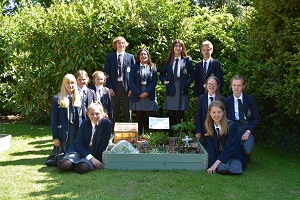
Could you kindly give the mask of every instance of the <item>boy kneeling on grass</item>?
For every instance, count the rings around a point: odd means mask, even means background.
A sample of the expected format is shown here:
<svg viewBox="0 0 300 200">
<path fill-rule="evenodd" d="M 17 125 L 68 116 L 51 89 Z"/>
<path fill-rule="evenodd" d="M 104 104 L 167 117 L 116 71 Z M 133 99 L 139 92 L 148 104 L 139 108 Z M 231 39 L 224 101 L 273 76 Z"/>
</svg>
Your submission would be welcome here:
<svg viewBox="0 0 300 200">
<path fill-rule="evenodd" d="M 89 118 L 82 122 L 81 126 L 80 126 L 76 140 L 73 142 L 65 155 L 62 160 L 60 160 L 58 164 L 58 168 L 65 171 L 70 170 L 74 170 L 79 173 L 84 173 L 90 170 L 102 168 L 102 154 L 105 150 L 108 144 L 109 140 L 111 136 L 111 121 L 106 117 L 108 117 L 104 110 L 102 104 L 99 102 L 90 104 L 88 108 L 88 116 Z"/>
</svg>

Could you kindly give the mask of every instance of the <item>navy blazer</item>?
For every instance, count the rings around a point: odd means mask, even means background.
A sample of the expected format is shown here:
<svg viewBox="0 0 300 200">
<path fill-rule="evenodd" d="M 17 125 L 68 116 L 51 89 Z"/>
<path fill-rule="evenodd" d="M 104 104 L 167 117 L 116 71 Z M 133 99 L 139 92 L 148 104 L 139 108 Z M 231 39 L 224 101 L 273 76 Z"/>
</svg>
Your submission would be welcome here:
<svg viewBox="0 0 300 200">
<path fill-rule="evenodd" d="M 203 79 L 203 68 L 204 60 L 202 60 L 198 62 L 195 67 L 195 73 L 196 75 L 194 89 L 194 96 L 197 97 L 205 93 L 205 88 L 203 88 L 203 84 L 205 84 L 205 82 Z M 206 75 L 206 79 L 211 76 L 215 76 L 219 79 L 220 83 L 219 88 L 220 88 L 220 92 L 222 93 L 223 79 L 222 65 L 221 64 L 219 61 L 212 59 L 211 58 L 208 67 L 208 69 Z"/>
<path fill-rule="evenodd" d="M 207 116 L 208 108 L 208 95 L 207 93 L 200 96 L 197 103 L 196 120 L 197 133 L 201 133 L 201 134 L 203 137 L 206 133 L 205 125 L 205 121 Z M 220 96 L 220 98 L 215 100 L 225 101 L 223 96 Z"/>
<path fill-rule="evenodd" d="M 187 57 L 183 59 L 183 66 L 181 62 L 180 67 L 180 93 L 183 95 L 188 95 L 188 90 L 190 86 L 195 79 L 195 71 L 192 63 L 192 59 L 189 57 Z M 161 70 L 160 75 L 160 79 L 163 85 L 165 80 L 170 82 L 166 85 L 166 95 L 169 96 L 173 96 L 176 94 L 176 90 L 174 82 L 172 65 L 170 65 L 170 61 L 169 60 L 164 63 L 164 64 Z"/>
<path fill-rule="evenodd" d="M 92 124 L 90 120 L 88 119 L 83 121 L 79 129 L 77 137 L 68 150 L 68 153 L 77 152 L 79 153 L 81 157 L 85 158 L 87 155 L 91 154 L 97 159 L 101 162 L 102 162 L 102 153 L 104 152 L 108 145 L 109 140 L 111 136 L 111 123 L 110 119 L 102 118 L 98 124 L 98 126 L 96 134 L 96 140 L 95 138 L 96 143 L 95 146 L 92 151 L 93 152 L 89 151 L 90 147 L 89 146 L 92 134 Z"/>
<path fill-rule="evenodd" d="M 246 159 L 244 153 L 243 147 L 238 133 L 238 128 L 237 124 L 233 121 L 229 121 L 228 124 L 229 128 L 228 126 L 229 131 L 227 134 L 222 136 L 222 140 L 221 141 L 223 148 L 223 152 L 219 151 L 219 147 L 218 136 L 214 126 L 213 124 L 213 130 L 214 134 L 213 137 L 207 137 L 207 150 L 209 158 L 209 163 L 208 167 L 212 166 L 215 162 L 216 160 L 220 160 L 221 162 L 226 164 L 227 163 L 229 159 L 236 159 L 240 160 L 242 164 L 244 170 L 246 167 Z"/>
<path fill-rule="evenodd" d="M 102 87 L 101 95 L 100 100 L 100 101 L 102 104 L 108 115 L 110 120 L 112 121 L 113 116 L 112 112 L 112 108 L 111 97 L 109 91 L 110 90 L 106 87 Z M 96 86 L 94 85 L 89 88 L 94 91 L 96 94 Z"/>
<path fill-rule="evenodd" d="M 243 93 L 243 106 L 244 112 L 246 116 L 247 120 L 247 126 L 245 130 L 250 130 L 254 137 L 257 137 L 257 132 L 256 128 L 258 125 L 260 121 L 260 117 L 259 112 L 257 105 L 253 96 L 248 94 Z M 224 103 L 226 110 L 227 114 L 227 118 L 231 120 L 235 120 L 234 100 L 234 99 L 233 95 L 230 95 L 230 96 L 224 99 Z"/>
<path fill-rule="evenodd" d="M 155 86 L 156 88 L 158 78 L 156 66 L 151 67 L 150 73 L 148 74 L 146 74 L 147 84 L 145 91 L 142 91 L 142 87 L 141 80 L 142 82 L 140 67 L 140 63 L 137 63 L 132 66 L 129 78 L 129 81 L 130 87 L 132 91 L 130 98 L 130 99 L 132 102 L 136 102 L 140 101 L 140 97 L 139 97 L 143 92 L 147 92 L 149 94 L 148 97 L 150 101 L 154 101 L 155 99 Z"/>
<path fill-rule="evenodd" d="M 105 74 L 109 77 L 106 80 L 106 87 L 107 87 L 114 90 L 115 93 L 117 90 L 118 83 L 117 82 L 118 78 L 117 67 L 118 69 L 117 62 L 117 52 L 116 52 L 106 56 L 106 57 L 104 69 Z M 130 90 L 129 83 L 129 76 L 130 70 L 132 65 L 135 64 L 135 59 L 133 55 L 125 52 L 124 54 L 123 61 L 122 72 L 123 76 L 122 77 L 123 81 L 122 82 L 124 90 L 126 93 Z"/>
<path fill-rule="evenodd" d="M 83 109 L 82 118 L 83 120 L 88 118 L 87 113 L 87 109 L 89 105 L 97 100 L 97 99 L 96 95 L 94 91 L 88 88 L 87 89 L 86 95 L 86 99 L 83 103 L 82 101 L 82 111 Z"/>
<path fill-rule="evenodd" d="M 60 141 L 67 142 L 69 129 L 68 109 L 67 108 L 63 108 L 58 104 L 58 100 L 59 94 L 58 94 L 53 97 L 52 101 L 51 116 L 51 121 L 52 135 L 53 139 L 59 139 Z M 74 107 L 75 109 L 75 124 L 78 129 L 82 121 L 82 114 L 81 116 L 82 111 L 81 107 Z"/>
</svg>

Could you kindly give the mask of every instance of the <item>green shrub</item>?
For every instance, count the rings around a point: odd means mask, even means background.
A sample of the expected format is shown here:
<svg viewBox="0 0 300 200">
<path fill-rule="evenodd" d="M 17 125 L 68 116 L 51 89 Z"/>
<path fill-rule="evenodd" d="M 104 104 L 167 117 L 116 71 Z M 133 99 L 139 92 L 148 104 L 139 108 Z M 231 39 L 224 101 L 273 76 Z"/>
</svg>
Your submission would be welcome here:
<svg viewBox="0 0 300 200">
<path fill-rule="evenodd" d="M 79 69 L 84 69 L 90 74 L 96 70 L 103 70 L 105 56 L 113 51 L 112 47 L 112 39 L 120 34 L 130 42 L 127 51 L 135 54 L 142 44 L 148 47 L 152 57 L 159 71 L 168 53 L 173 39 L 179 38 L 185 41 L 189 53 L 196 62 L 202 58 L 198 50 L 202 41 L 209 38 L 215 45 L 215 57 L 222 61 L 222 55 L 229 55 L 232 48 L 226 48 L 235 42 L 228 33 L 234 22 L 233 17 L 224 11 L 218 13 L 204 9 L 193 7 L 188 0 L 182 1 L 163 1 L 159 0 L 151 1 L 142 0 L 136 1 L 127 1 L 119 0 L 114 3 L 98 0 L 90 1 L 77 1 L 73 3 L 55 3 L 45 11 L 44 7 L 37 5 L 23 8 L 13 17 L 2 17 L 2 35 L 5 51 L 2 55 L 5 65 L 10 64 L 3 70 L 14 73 L 11 75 L 16 78 L 14 82 L 9 82 L 9 86 L 13 92 L 7 101 L 14 102 L 6 105 L 14 106 L 21 112 L 27 115 L 45 113 L 50 115 L 51 100 L 52 96 L 59 92 L 62 77 L 67 73 L 74 73 Z M 159 81 L 158 90 L 159 107 L 163 107 L 164 95 L 164 89 Z M 191 92 L 192 111 L 186 115 L 188 119 L 193 118 L 196 103 Z M 161 108 L 160 114 L 164 114 Z"/>
</svg>

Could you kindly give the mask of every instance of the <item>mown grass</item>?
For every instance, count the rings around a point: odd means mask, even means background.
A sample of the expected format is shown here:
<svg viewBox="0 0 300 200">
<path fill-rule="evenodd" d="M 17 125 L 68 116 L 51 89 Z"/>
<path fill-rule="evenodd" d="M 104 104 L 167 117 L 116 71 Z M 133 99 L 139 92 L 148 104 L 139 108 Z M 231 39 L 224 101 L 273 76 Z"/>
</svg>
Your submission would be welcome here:
<svg viewBox="0 0 300 200">
<path fill-rule="evenodd" d="M 102 170 L 94 171 L 84 174 L 79 174 L 72 172 L 63 172 L 53 167 L 48 167 L 44 165 L 45 159 L 50 152 L 52 147 L 51 132 L 49 127 L 28 125 L 24 124 L 0 124 L 0 129 L 2 134 L 11 134 L 13 137 L 11 149 L 0 152 L 0 199 L 173 199 L 291 199 L 299 199 L 300 193 L 300 158 L 291 153 L 283 152 L 279 149 L 275 148 L 271 148 L 262 144 L 256 144 L 255 151 L 251 163 L 242 175 L 229 176 L 217 175 L 210 176 L 203 171 L 134 171 L 112 170 Z"/>
</svg>

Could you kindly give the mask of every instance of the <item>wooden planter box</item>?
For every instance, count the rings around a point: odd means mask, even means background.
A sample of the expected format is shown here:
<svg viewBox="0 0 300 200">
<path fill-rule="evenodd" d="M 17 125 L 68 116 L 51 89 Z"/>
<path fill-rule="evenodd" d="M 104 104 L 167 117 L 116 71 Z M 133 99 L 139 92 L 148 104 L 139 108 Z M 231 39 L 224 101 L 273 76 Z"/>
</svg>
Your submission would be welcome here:
<svg viewBox="0 0 300 200">
<path fill-rule="evenodd" d="M 5 150 L 10 148 L 11 144 L 12 136 L 7 134 L 0 134 L 0 152 L 4 151 Z"/>
<path fill-rule="evenodd" d="M 110 153 L 106 151 L 103 154 L 103 162 L 106 169 L 111 169 L 134 170 L 193 170 L 197 171 L 206 169 L 208 164 L 208 155 L 206 151 L 200 143 L 199 144 L 203 154 L 152 154 L 144 153 L 132 154 L 122 153 L 118 154 L 116 153 Z"/>
</svg>

